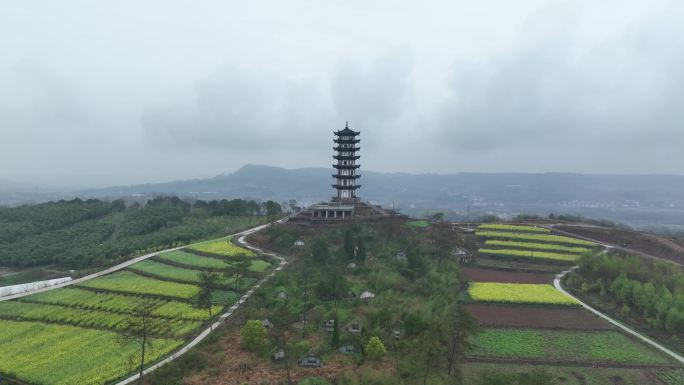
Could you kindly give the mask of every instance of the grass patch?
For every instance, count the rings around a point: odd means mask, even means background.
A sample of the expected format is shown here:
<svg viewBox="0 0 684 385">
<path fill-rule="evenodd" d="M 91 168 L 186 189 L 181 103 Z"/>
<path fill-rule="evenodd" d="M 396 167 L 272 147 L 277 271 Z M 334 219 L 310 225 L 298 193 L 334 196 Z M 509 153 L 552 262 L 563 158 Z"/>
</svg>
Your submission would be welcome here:
<svg viewBox="0 0 684 385">
<path fill-rule="evenodd" d="M 526 258 L 543 259 L 570 262 L 574 262 L 578 257 L 577 255 L 565 254 L 542 251 L 535 251 L 511 249 L 487 249 L 483 248 L 478 250 L 479 253 L 483 254 L 499 256 L 522 257 Z"/>
<path fill-rule="evenodd" d="M 485 356 L 524 359 L 544 359 L 564 361 L 572 360 L 581 361 L 597 361 L 630 364 L 666 364 L 671 362 L 666 356 L 616 331 L 563 331 L 541 330 L 491 329 L 485 329 L 473 340 L 475 347 L 472 354 L 478 356 Z"/>
<path fill-rule="evenodd" d="M 531 232 L 538 233 L 549 233 L 550 231 L 549 229 L 535 226 L 525 225 L 503 224 L 493 223 L 488 224 L 482 224 L 477 227 L 478 230 L 486 230 L 509 231 Z"/>
<path fill-rule="evenodd" d="M 251 251 L 237 246 L 232 243 L 228 237 L 220 240 L 211 241 L 192 245 L 187 248 L 190 250 L 194 250 L 203 253 L 226 257 L 245 256 L 252 257 L 256 255 Z"/>
<path fill-rule="evenodd" d="M 544 234 L 532 234 L 497 231 L 476 231 L 476 235 L 487 238 L 499 239 L 518 240 L 542 242 L 560 244 L 566 244 L 586 246 L 596 246 L 595 243 L 579 239 L 564 236 Z"/>
<path fill-rule="evenodd" d="M 425 220 L 413 220 L 415 221 L 410 221 L 405 223 L 405 225 L 412 227 L 421 228 L 425 228 L 429 226 L 429 223 Z"/>
<path fill-rule="evenodd" d="M 545 284 L 529 284 L 507 283 L 483 282 L 474 282 L 469 285 L 468 292 L 471 299 L 480 302 L 489 302 L 519 304 L 542 304 L 565 305 L 578 305 L 577 301 L 570 297 L 556 290 L 552 286 Z"/>
</svg>

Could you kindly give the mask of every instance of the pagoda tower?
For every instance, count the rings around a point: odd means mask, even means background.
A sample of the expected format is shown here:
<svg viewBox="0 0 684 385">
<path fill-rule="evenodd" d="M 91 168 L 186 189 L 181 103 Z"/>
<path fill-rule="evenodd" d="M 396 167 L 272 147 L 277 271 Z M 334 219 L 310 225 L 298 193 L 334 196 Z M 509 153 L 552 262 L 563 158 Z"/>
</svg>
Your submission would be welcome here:
<svg viewBox="0 0 684 385">
<path fill-rule="evenodd" d="M 355 191 L 361 187 L 356 180 L 361 177 L 357 169 L 361 166 L 355 162 L 361 157 L 355 153 L 361 149 L 356 145 L 361 141 L 357 137 L 360 133 L 349 128 L 347 122 L 344 129 L 339 131 L 334 132 L 335 137 L 334 141 L 336 145 L 333 149 L 335 152 L 334 158 L 337 163 L 332 165 L 336 170 L 336 174 L 332 175 L 336 182 L 332 186 L 336 191 L 336 197 L 332 197 L 332 201 L 337 202 L 351 203 L 358 201 Z"/>
</svg>

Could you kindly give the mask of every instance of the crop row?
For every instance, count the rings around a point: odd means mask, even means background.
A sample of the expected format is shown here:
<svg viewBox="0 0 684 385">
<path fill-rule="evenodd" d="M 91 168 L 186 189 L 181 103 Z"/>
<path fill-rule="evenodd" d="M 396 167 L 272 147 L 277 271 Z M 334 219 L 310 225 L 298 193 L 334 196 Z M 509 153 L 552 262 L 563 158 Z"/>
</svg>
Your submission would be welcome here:
<svg viewBox="0 0 684 385">
<path fill-rule="evenodd" d="M 142 298 L 154 308 L 152 314 L 156 316 L 189 320 L 207 320 L 207 309 L 198 309 L 189 302 L 185 302 L 127 295 L 99 292 L 75 288 L 62 288 L 28 296 L 21 299 L 22 302 L 38 304 L 59 305 L 70 308 L 106 311 L 117 313 L 131 313 L 140 305 Z M 215 291 L 214 296 L 214 302 L 219 304 L 212 309 L 212 314 L 218 314 L 224 305 L 235 302 L 236 295 L 230 291 L 225 294 L 221 291 Z M 72 309 L 64 309 L 65 314 Z M 4 303 L 0 303 L 0 308 Z M 225 298 L 228 294 L 229 298 Z"/>
<path fill-rule="evenodd" d="M 488 302 L 518 304 L 542 304 L 565 305 L 578 305 L 577 301 L 570 297 L 556 290 L 552 286 L 545 284 L 530 284 L 508 283 L 484 282 L 472 282 L 468 289 L 468 293 L 471 299 L 480 302 Z"/>
<path fill-rule="evenodd" d="M 56 325 L 32 322 L 0 321 L 0 372 L 33 384 L 68 385 L 99 385 L 109 383 L 131 372 L 129 359 L 139 360 L 139 346 L 134 342 L 123 344 L 116 333 L 112 332 L 61 325 Z M 179 339 L 166 339 L 154 338 L 151 349 L 146 353 L 146 362 L 152 362 L 176 348 L 183 342 Z"/>
<path fill-rule="evenodd" d="M 115 312 L 122 312 L 126 313 L 131 312 L 139 306 L 141 298 L 137 296 L 108 293 L 94 292 L 89 290 L 72 287 L 67 287 L 23 297 L 21 301 L 26 302 L 59 305 L 96 310 L 101 310 Z M 152 305 L 160 304 L 166 301 L 159 299 L 151 299 L 146 299 L 154 303 Z"/>
<path fill-rule="evenodd" d="M 478 230 L 486 230 L 509 231 L 531 232 L 536 233 L 549 233 L 550 231 L 549 229 L 541 227 L 526 225 L 503 224 L 497 223 L 490 223 L 488 224 L 482 224 L 477 227 Z"/>
<path fill-rule="evenodd" d="M 162 278 L 192 283 L 195 284 L 200 283 L 199 274 L 202 271 L 182 268 L 150 260 L 146 260 L 130 266 L 132 270 L 153 275 Z M 217 283 L 225 285 L 231 284 L 235 280 L 231 279 L 221 278 Z"/>
<path fill-rule="evenodd" d="M 122 271 L 100 277 L 84 282 L 80 286 L 117 292 L 123 292 L 135 294 L 152 295 L 185 299 L 189 299 L 197 295 L 199 288 L 194 285 L 184 284 L 159 280 L 141 276 L 128 271 Z"/>
<path fill-rule="evenodd" d="M 132 316 L 124 313 L 113 313 L 104 311 L 73 308 L 67 308 L 62 306 L 10 301 L 0 302 L 0 318 L 5 319 L 25 320 L 52 323 L 64 323 L 82 327 L 115 330 L 123 330 L 129 327 L 129 321 Z M 150 330 L 153 333 L 169 334 L 178 337 L 185 336 L 199 327 L 199 323 L 177 319 L 167 319 Z M 204 318 L 198 318 L 203 321 L 207 317 L 206 312 Z"/>
<path fill-rule="evenodd" d="M 194 250 L 203 253 L 227 257 L 246 256 L 252 257 L 256 255 L 251 251 L 234 245 L 228 238 L 207 242 L 192 245 L 187 248 L 191 251 Z"/>
<path fill-rule="evenodd" d="M 496 247 L 501 247 L 532 250 L 544 250 L 555 251 L 573 254 L 581 254 L 589 252 L 590 248 L 582 247 L 568 246 L 545 243 L 524 242 L 490 239 L 485 241 L 485 246 Z"/>
<path fill-rule="evenodd" d="M 506 249 L 487 249 L 483 248 L 478 250 L 479 253 L 484 254 L 500 256 L 521 257 L 527 258 L 544 259 L 569 262 L 574 262 L 578 257 L 577 255 L 556 253 L 551 252 L 528 250 Z"/>
<path fill-rule="evenodd" d="M 564 236 L 545 234 L 534 234 L 510 232 L 490 231 L 476 231 L 476 235 L 487 238 L 498 239 L 518 240 L 565 244 L 588 246 L 596 246 L 595 243 L 579 239 Z"/>
<path fill-rule="evenodd" d="M 182 250 L 173 251 L 162 253 L 157 255 L 157 258 L 166 261 L 178 263 L 184 265 L 198 268 L 217 269 L 228 269 L 231 265 L 222 259 L 203 256 L 198 255 L 182 251 Z"/>
<path fill-rule="evenodd" d="M 624 364 L 667 364 L 671 361 L 662 354 L 616 331 L 566 331 L 499 329 L 484 329 L 473 340 L 474 349 L 471 354 L 479 356 L 520 359 L 535 359 L 556 360 L 564 362 L 570 361 L 609 362 Z"/>
</svg>

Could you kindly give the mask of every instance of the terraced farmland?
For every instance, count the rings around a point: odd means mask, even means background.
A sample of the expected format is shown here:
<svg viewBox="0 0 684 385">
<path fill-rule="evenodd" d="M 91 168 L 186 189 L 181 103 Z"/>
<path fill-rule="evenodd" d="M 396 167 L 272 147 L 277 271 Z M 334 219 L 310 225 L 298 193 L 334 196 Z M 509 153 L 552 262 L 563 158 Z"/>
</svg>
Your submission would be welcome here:
<svg viewBox="0 0 684 385">
<path fill-rule="evenodd" d="M 53 385 L 99 385 L 111 382 L 132 372 L 135 368 L 130 365 L 129 359 L 137 360 L 139 344 L 121 344 L 119 334 L 129 326 L 135 310 L 143 303 L 151 307 L 152 326 L 149 331 L 153 337 L 153 349 L 146 354 L 146 362 L 153 362 L 177 348 L 194 335 L 209 321 L 209 310 L 197 308 L 194 303 L 199 290 L 198 272 L 209 270 L 228 272 L 219 282 L 226 287 L 213 293 L 211 314 L 218 316 L 223 308 L 234 303 L 240 295 L 229 289 L 235 286 L 235 274 L 228 259 L 238 256 L 256 257 L 253 253 L 234 245 L 225 238 L 215 242 L 207 242 L 181 250 L 162 254 L 150 259 L 134 264 L 123 270 L 70 286 L 24 297 L 18 300 L 0 302 L 0 373 L 30 384 Z M 254 257 L 246 270 L 250 277 L 239 277 L 238 288 L 244 290 L 273 265 L 268 262 Z"/>
<path fill-rule="evenodd" d="M 565 236 L 545 234 L 535 234 L 514 232 L 494 231 L 476 231 L 476 235 L 482 237 L 489 239 L 517 240 L 558 244 L 564 244 L 586 246 L 592 247 L 597 245 L 592 242 Z"/>
<path fill-rule="evenodd" d="M 527 364 L 544 365 L 550 368 L 571 364 L 575 367 L 571 372 L 579 384 L 587 383 L 582 374 L 597 367 L 610 368 L 618 373 L 605 377 L 605 383 L 622 384 L 620 373 L 632 375 L 629 369 L 652 365 L 676 366 L 668 356 L 625 334 L 604 320 L 579 307 L 576 301 L 548 284 L 539 282 L 551 272 L 557 273 L 568 268 L 563 264 L 572 264 L 583 254 L 598 251 L 598 245 L 570 237 L 555 235 L 534 226 L 503 224 L 488 224 L 478 227 L 476 234 L 481 246 L 477 253 L 485 262 L 477 268 L 466 268 L 463 273 L 470 281 L 468 296 L 472 302 L 466 306 L 476 318 L 483 330 L 473 341 L 475 348 L 470 354 L 471 365 L 486 363 L 508 371 Z M 657 372 L 662 380 L 678 377 L 678 372 L 671 370 Z M 656 372 L 649 372 L 652 378 Z"/>
</svg>

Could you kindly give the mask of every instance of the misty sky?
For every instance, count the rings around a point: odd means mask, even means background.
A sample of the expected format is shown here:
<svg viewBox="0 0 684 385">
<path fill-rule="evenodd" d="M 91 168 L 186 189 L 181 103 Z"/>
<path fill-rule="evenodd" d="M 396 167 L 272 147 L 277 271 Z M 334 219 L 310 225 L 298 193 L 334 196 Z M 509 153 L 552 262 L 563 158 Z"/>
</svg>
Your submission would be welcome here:
<svg viewBox="0 0 684 385">
<path fill-rule="evenodd" d="M 668 1 L 396 1 L 258 1 L 43 1 L 0 1 L 0 176 L 98 175 L 117 183 L 204 177 L 232 171 L 249 162 L 291 168 L 309 166 L 331 167 L 332 133 L 348 120 L 352 128 L 362 131 L 362 168 L 380 171 L 433 172 L 485 171 L 628 173 L 684 173 L 684 2 Z"/>
</svg>

